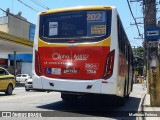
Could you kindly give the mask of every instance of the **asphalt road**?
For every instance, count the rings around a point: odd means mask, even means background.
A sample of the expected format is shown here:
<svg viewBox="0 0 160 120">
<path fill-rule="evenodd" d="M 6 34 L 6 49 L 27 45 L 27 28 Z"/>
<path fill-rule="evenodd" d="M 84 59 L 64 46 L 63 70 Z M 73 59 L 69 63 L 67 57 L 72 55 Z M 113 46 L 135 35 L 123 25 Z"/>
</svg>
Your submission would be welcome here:
<svg viewBox="0 0 160 120">
<path fill-rule="evenodd" d="M 32 91 L 26 92 L 24 88 L 23 84 L 19 84 L 16 88 L 11 96 L 7 96 L 3 93 L 0 93 L 0 111 L 4 113 L 4 111 L 21 113 L 22 116 L 19 117 L 27 117 L 24 115 L 29 114 L 25 112 L 27 112 L 36 113 L 46 119 L 52 119 L 61 120 L 65 118 L 66 119 L 73 119 L 77 118 L 77 120 L 82 118 L 87 120 L 92 119 L 96 119 L 100 120 L 109 119 L 134 120 L 137 118 L 135 117 L 129 117 L 129 113 L 133 113 L 137 111 L 138 111 L 140 103 L 145 91 L 144 90 L 144 86 L 141 84 L 134 84 L 133 91 L 130 95 L 130 97 L 126 102 L 124 106 L 116 106 L 114 102 L 113 101 L 112 103 L 113 99 L 109 98 L 106 100 L 100 100 L 96 99 L 96 101 L 92 100 L 92 101 L 79 100 L 77 103 L 69 104 L 66 103 L 62 101 L 61 97 L 59 92 L 50 92 L 50 93 L 38 91 Z M 13 117 L 17 120 L 16 116 Z M 31 118 L 34 119 L 36 118 Z"/>
</svg>

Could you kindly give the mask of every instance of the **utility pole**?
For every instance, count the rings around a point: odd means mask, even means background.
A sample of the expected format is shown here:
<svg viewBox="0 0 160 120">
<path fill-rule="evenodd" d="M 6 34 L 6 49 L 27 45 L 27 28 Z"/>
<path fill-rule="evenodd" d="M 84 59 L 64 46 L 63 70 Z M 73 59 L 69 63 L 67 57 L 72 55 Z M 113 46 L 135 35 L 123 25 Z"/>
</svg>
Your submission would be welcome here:
<svg viewBox="0 0 160 120">
<path fill-rule="evenodd" d="M 156 19 L 156 0 L 143 0 L 144 16 L 144 23 L 145 41 L 145 51 L 146 57 L 147 75 L 147 79 L 148 77 L 147 84 L 147 88 L 150 95 L 150 101 L 151 106 L 160 106 L 160 88 L 159 71 L 158 53 L 158 42 L 160 34 L 159 27 L 157 26 Z"/>
</svg>

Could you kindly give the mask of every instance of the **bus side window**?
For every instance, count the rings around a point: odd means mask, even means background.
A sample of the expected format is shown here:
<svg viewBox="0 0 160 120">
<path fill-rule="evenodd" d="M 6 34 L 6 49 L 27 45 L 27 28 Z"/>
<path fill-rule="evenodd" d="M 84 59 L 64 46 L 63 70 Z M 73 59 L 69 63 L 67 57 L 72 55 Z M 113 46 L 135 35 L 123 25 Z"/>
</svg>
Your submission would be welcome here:
<svg viewBox="0 0 160 120">
<path fill-rule="evenodd" d="M 131 51 L 129 41 L 128 43 L 128 59 L 131 64 Z"/>
<path fill-rule="evenodd" d="M 118 32 L 118 40 L 119 50 L 121 48 L 121 44 L 120 40 L 121 42 L 120 33 L 120 24 L 118 19 L 117 24 L 117 26 L 118 30 L 117 28 Z"/>
<path fill-rule="evenodd" d="M 118 36 L 119 48 L 122 53 L 125 54 L 125 49 L 124 40 L 125 42 L 124 37 L 124 30 L 122 26 L 122 24 L 119 17 L 118 18 Z"/>
<path fill-rule="evenodd" d="M 126 43 L 125 39 L 124 30 L 122 34 L 123 34 L 123 52 L 125 55 L 125 48 L 126 50 L 125 46 L 126 48 Z"/>
<path fill-rule="evenodd" d="M 128 59 L 128 44 L 126 39 L 124 40 L 126 41 L 125 48 L 125 54 L 127 61 Z"/>
<path fill-rule="evenodd" d="M 121 25 L 119 17 L 118 18 L 117 20 L 118 24 L 117 23 L 118 31 L 118 41 L 119 45 L 119 49 L 122 53 L 122 38 L 121 29 Z"/>
</svg>

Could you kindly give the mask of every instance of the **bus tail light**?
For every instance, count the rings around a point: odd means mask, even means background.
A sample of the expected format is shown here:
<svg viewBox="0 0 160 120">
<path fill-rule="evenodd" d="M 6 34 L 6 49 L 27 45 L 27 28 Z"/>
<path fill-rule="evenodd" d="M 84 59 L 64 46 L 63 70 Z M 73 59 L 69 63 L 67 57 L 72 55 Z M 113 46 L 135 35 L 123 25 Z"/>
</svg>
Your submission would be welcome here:
<svg viewBox="0 0 160 120">
<path fill-rule="evenodd" d="M 107 79 L 111 77 L 113 73 L 114 60 L 115 50 L 113 50 L 108 54 L 106 62 L 106 66 L 104 74 L 104 79 Z"/>
<path fill-rule="evenodd" d="M 38 51 L 35 50 L 35 71 L 38 76 L 41 76 L 41 71 L 40 60 L 40 56 L 38 52 Z"/>
</svg>

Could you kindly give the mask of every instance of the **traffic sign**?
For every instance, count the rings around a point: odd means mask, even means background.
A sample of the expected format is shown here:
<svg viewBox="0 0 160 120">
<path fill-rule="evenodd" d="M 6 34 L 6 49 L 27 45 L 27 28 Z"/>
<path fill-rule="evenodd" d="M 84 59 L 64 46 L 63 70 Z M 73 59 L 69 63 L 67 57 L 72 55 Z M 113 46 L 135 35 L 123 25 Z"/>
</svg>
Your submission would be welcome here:
<svg viewBox="0 0 160 120">
<path fill-rule="evenodd" d="M 160 27 L 158 26 L 154 26 L 156 27 L 147 27 L 145 31 L 145 39 L 148 41 L 158 41 L 158 40 L 160 37 Z"/>
</svg>

